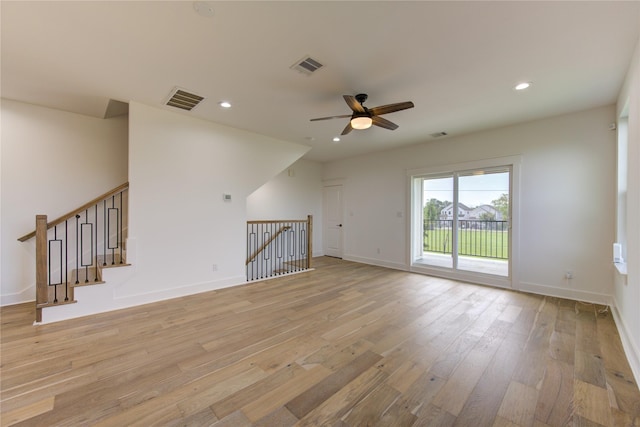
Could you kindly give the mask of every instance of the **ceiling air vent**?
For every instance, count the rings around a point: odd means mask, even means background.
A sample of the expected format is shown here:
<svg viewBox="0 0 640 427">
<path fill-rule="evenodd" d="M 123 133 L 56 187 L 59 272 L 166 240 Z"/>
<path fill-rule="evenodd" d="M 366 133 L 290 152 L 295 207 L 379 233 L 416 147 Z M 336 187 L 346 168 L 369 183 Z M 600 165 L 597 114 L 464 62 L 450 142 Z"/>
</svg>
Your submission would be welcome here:
<svg viewBox="0 0 640 427">
<path fill-rule="evenodd" d="M 310 75 L 316 71 L 324 65 L 310 57 L 306 56 L 302 60 L 298 61 L 290 67 L 295 70 L 307 75 Z"/>
<path fill-rule="evenodd" d="M 204 97 L 191 93 L 179 88 L 175 88 L 171 93 L 168 100 L 167 99 L 166 105 L 178 108 L 185 110 L 190 111 L 200 103 L 204 98 Z"/>
<path fill-rule="evenodd" d="M 438 132 L 430 134 L 431 137 L 436 138 L 442 137 L 447 135 L 447 133 L 445 132 Z"/>
</svg>

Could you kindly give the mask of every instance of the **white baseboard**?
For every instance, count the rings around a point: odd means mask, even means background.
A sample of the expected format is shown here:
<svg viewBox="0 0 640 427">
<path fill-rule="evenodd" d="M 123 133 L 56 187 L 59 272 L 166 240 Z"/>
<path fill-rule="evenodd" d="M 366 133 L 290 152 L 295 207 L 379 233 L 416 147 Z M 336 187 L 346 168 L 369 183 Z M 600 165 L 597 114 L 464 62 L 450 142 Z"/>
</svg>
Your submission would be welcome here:
<svg viewBox="0 0 640 427">
<path fill-rule="evenodd" d="M 640 351 L 634 342 L 627 326 L 619 312 L 616 301 L 614 296 L 613 301 L 610 307 L 611 307 L 612 314 L 620 336 L 624 351 L 635 379 L 636 384 L 640 384 Z"/>
<path fill-rule="evenodd" d="M 349 261 L 389 268 L 399 270 L 405 271 L 409 271 L 409 268 L 405 264 L 382 260 L 355 256 L 354 255 L 344 254 L 342 259 Z"/>
<path fill-rule="evenodd" d="M 520 282 L 518 286 L 514 286 L 515 289 L 525 292 L 554 297 L 564 298 L 573 300 L 606 305 L 611 305 L 611 295 L 573 289 L 552 287 L 528 282 Z"/>
<path fill-rule="evenodd" d="M 10 294 L 0 295 L 0 306 L 6 306 L 19 304 L 29 302 L 35 302 L 35 285 L 24 288 L 18 292 Z"/>
<path fill-rule="evenodd" d="M 78 303 L 44 308 L 42 324 L 50 323 L 122 309 L 199 293 L 213 291 L 229 287 L 246 284 L 246 279 L 243 275 L 210 282 L 196 283 L 159 291 L 127 295 L 117 295 L 121 290 L 122 282 L 114 280 L 95 286 L 86 286 L 76 287 L 74 296 Z M 131 267 L 123 267 L 119 270 L 127 269 Z"/>
</svg>

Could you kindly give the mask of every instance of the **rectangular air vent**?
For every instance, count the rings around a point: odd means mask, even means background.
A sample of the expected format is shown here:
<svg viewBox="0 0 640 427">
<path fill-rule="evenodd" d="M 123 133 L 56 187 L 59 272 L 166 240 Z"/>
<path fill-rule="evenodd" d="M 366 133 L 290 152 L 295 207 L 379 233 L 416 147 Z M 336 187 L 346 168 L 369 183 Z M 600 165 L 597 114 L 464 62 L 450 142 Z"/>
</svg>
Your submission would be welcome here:
<svg viewBox="0 0 640 427">
<path fill-rule="evenodd" d="M 442 137 L 447 135 L 447 133 L 445 132 L 438 132 L 430 134 L 431 137 L 436 138 Z"/>
<path fill-rule="evenodd" d="M 166 105 L 178 108 L 185 110 L 190 111 L 200 103 L 204 98 L 204 97 L 191 93 L 179 88 L 175 88 L 171 93 L 168 100 L 167 99 Z"/>
<path fill-rule="evenodd" d="M 291 68 L 302 73 L 309 75 L 313 73 L 323 66 L 320 62 L 310 57 L 307 56 L 302 59 L 294 64 L 289 68 Z"/>
</svg>

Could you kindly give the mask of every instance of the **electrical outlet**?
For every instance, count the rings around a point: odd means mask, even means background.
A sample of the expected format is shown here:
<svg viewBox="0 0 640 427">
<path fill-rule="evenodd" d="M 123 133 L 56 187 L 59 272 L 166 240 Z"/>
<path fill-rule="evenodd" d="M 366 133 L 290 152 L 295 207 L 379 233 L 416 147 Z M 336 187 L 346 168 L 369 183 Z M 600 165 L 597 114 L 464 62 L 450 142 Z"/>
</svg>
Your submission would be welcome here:
<svg viewBox="0 0 640 427">
<path fill-rule="evenodd" d="M 381 252 L 380 248 L 377 248 L 376 252 L 377 250 L 377 254 L 380 254 Z"/>
<path fill-rule="evenodd" d="M 571 271 L 566 271 L 565 274 L 565 279 L 569 280 L 572 279 L 573 279 L 573 272 Z"/>
<path fill-rule="evenodd" d="M 212 267 L 212 271 L 215 272 L 219 269 L 218 268 L 217 264 L 213 264 Z"/>
</svg>

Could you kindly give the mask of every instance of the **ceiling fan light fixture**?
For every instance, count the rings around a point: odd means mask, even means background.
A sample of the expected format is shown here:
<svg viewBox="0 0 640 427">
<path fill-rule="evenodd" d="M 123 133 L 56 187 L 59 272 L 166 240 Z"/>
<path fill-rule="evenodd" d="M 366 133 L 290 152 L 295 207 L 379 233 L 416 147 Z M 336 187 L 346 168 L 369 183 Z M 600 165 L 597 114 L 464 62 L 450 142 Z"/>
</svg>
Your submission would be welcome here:
<svg viewBox="0 0 640 427">
<path fill-rule="evenodd" d="M 371 117 L 363 116 L 359 116 L 361 117 L 356 117 L 352 118 L 350 123 L 351 123 L 352 128 L 358 130 L 362 130 L 370 128 L 372 125 L 372 119 Z"/>
</svg>

